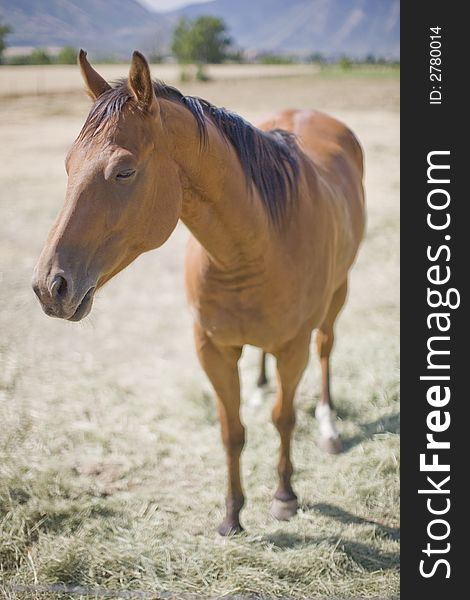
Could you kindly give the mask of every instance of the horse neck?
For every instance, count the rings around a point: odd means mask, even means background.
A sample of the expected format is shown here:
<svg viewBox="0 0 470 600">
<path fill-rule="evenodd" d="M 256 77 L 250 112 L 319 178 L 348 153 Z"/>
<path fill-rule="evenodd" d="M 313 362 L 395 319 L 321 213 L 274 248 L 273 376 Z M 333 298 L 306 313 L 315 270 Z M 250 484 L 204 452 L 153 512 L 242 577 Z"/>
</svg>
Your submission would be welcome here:
<svg viewBox="0 0 470 600">
<path fill-rule="evenodd" d="M 249 268 L 258 262 L 264 255 L 269 239 L 269 225 L 265 210 L 254 186 L 247 179 L 233 147 L 211 121 L 207 121 L 207 142 L 202 144 L 195 120 L 188 110 L 171 102 L 165 102 L 163 119 L 167 130 L 173 138 L 172 151 L 179 167 L 183 192 L 183 205 L 181 219 L 206 251 L 210 259 L 218 268 L 239 273 L 244 267 Z"/>
</svg>

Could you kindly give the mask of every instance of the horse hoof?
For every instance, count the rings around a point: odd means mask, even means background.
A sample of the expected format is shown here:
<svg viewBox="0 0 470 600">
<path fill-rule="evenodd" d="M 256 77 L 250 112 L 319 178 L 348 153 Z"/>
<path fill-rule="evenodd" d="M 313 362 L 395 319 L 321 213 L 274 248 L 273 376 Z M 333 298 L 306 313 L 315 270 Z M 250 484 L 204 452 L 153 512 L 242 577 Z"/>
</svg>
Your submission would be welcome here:
<svg viewBox="0 0 470 600">
<path fill-rule="evenodd" d="M 287 521 L 297 514 L 298 507 L 298 502 L 296 498 L 284 501 L 280 500 L 274 497 L 271 506 L 271 515 L 276 519 L 280 521 Z"/>
<path fill-rule="evenodd" d="M 224 537 L 235 535 L 240 533 L 244 530 L 240 523 L 235 521 L 225 519 L 219 526 L 217 530 L 220 535 Z"/>
<path fill-rule="evenodd" d="M 332 438 L 334 437 L 328 437 L 320 436 L 318 443 L 319 447 L 324 451 L 330 454 L 338 454 L 342 452 L 342 443 L 340 437 Z"/>
</svg>

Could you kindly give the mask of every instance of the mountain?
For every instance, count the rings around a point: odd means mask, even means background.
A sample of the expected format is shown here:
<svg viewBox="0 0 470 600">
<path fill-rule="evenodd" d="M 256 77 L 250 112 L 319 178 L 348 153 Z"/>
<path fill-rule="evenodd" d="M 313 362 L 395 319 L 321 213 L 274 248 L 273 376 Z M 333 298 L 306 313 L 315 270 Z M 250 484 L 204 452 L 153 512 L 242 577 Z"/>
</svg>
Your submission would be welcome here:
<svg viewBox="0 0 470 600">
<path fill-rule="evenodd" d="M 133 49 L 145 46 L 167 22 L 166 17 L 151 12 L 135 0 L 0 0 L 0 20 L 10 25 L 13 31 L 8 37 L 8 46 L 25 46 L 44 47 L 70 45 L 84 48 L 102 54 L 111 54 L 128 55 Z"/>
<path fill-rule="evenodd" d="M 231 0 L 214 0 L 209 2 L 190 5 L 168 14 L 168 16 L 184 16 L 190 18 L 208 14 L 222 18 L 228 25 L 232 36 L 240 47 L 248 50 L 305 54 L 315 52 L 321 52 L 332 57 L 344 54 L 357 57 L 364 57 L 368 54 L 390 58 L 399 58 L 400 18 L 400 0 L 239 0 L 235 3 Z"/>
<path fill-rule="evenodd" d="M 400 6 L 399 0 L 255 0 L 214 0 L 200 4 L 194 4 L 166 13 L 153 12 L 135 0 L 14 0 L 0 0 L 0 20 L 10 25 L 14 32 L 7 37 L 9 46 L 81 46 L 97 54 L 116 54 L 126 58 L 135 47 L 148 52 L 155 50 L 162 52 L 168 49 L 174 24 L 182 16 L 192 18 L 202 15 L 215 15 L 225 20 L 237 47 L 254 52 L 260 51 L 306 55 L 317 51 L 329 56 L 347 55 L 361 58 L 369 54 L 390 58 L 399 58 L 399 28 Z"/>
</svg>

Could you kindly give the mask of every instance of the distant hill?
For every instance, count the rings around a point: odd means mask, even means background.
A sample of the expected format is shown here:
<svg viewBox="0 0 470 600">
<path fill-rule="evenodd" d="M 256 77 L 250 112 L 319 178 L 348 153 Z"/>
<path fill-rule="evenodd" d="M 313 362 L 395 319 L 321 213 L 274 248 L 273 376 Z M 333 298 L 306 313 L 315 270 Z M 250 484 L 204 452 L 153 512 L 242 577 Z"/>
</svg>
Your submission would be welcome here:
<svg viewBox="0 0 470 600">
<path fill-rule="evenodd" d="M 100 54 L 117 53 L 124 56 L 136 48 L 147 46 L 147 50 L 152 49 L 152 40 L 167 23 L 166 17 L 151 12 L 135 0 L 0 0 L 0 19 L 11 26 L 13 31 L 8 37 L 8 46 L 30 46 L 41 47 L 71 45 L 85 48 Z"/>
<path fill-rule="evenodd" d="M 400 0 L 236 0 L 214 0 L 206 3 L 190 5 L 169 14 L 193 17 L 208 14 L 223 18 L 228 25 L 231 33 L 240 47 L 250 50 L 306 54 L 314 52 L 321 52 L 331 56 L 345 55 L 363 57 L 369 54 L 390 58 L 399 58 L 400 21 Z"/>
<path fill-rule="evenodd" d="M 80 46 L 98 54 L 117 54 L 124 57 L 136 47 L 148 52 L 153 50 L 164 51 L 168 49 L 172 30 L 178 18 L 184 16 L 191 18 L 207 14 L 222 17 L 227 24 L 237 46 L 246 50 L 307 55 L 314 52 L 321 52 L 329 56 L 347 55 L 362 58 L 369 54 L 391 58 L 399 58 L 399 25 L 400 7 L 399 0 L 236 0 L 218 0 L 186 6 L 178 10 L 165 13 L 152 12 L 135 0 L 0 0 L 0 19 L 12 27 L 13 32 L 8 38 L 9 46 Z"/>
</svg>

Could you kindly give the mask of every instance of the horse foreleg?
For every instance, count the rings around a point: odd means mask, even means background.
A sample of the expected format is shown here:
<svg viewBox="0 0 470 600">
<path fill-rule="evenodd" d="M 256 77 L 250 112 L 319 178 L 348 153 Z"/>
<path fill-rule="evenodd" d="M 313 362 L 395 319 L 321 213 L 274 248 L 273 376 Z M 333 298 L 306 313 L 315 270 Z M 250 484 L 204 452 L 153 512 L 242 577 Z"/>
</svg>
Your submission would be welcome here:
<svg viewBox="0 0 470 600">
<path fill-rule="evenodd" d="M 239 517 L 240 512 L 244 504 L 244 496 L 241 483 L 240 468 L 240 457 L 245 441 L 245 430 L 240 419 L 240 387 L 238 371 L 238 362 L 242 349 L 222 346 L 217 346 L 196 324 L 195 329 L 195 340 L 198 357 L 217 395 L 217 403 L 221 427 L 222 439 L 226 453 L 228 469 L 228 486 L 226 500 L 226 514 L 225 518 L 218 528 L 218 532 L 224 536 L 239 532 L 242 528 Z"/>
<path fill-rule="evenodd" d="M 297 513 L 298 506 L 297 497 L 292 488 L 291 479 L 293 472 L 293 466 L 291 460 L 291 440 L 295 422 L 294 398 L 297 387 L 308 361 L 311 332 L 305 331 L 283 347 L 280 351 L 275 353 L 277 361 L 277 398 L 272 413 L 273 422 L 280 435 L 280 450 L 278 468 L 279 484 L 274 496 L 271 508 L 272 515 L 279 520 L 287 520 Z"/>
<path fill-rule="evenodd" d="M 334 341 L 334 323 L 345 301 L 347 293 L 347 280 L 343 285 L 337 290 L 333 296 L 326 318 L 318 330 L 316 339 L 318 356 L 320 360 L 322 382 L 320 399 L 315 411 L 315 415 L 319 424 L 320 433 L 319 444 L 322 449 L 330 453 L 335 454 L 341 452 L 342 448 L 341 440 L 336 429 L 334 407 L 330 391 L 330 367 L 329 360 Z"/>
</svg>

